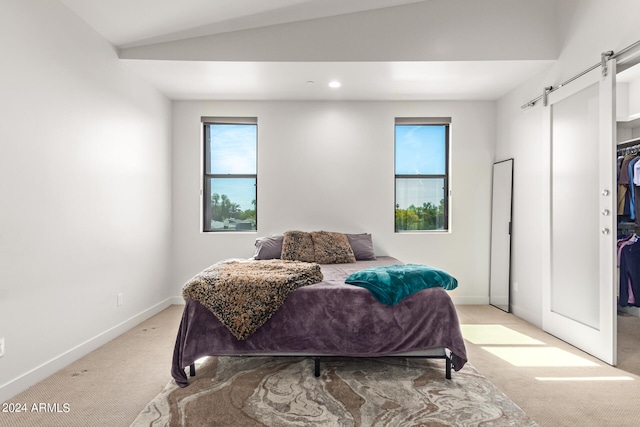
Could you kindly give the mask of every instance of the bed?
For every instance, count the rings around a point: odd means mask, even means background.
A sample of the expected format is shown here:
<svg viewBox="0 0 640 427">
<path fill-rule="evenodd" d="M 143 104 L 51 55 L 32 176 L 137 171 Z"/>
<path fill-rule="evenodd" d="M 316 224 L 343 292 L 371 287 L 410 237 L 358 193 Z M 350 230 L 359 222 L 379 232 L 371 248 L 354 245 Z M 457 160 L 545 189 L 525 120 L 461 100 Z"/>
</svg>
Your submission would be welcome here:
<svg viewBox="0 0 640 427">
<path fill-rule="evenodd" d="M 315 359 L 315 375 L 319 376 L 320 359 L 333 356 L 354 357 L 374 357 L 391 356 L 441 358 L 445 360 L 447 378 L 451 378 L 451 369 L 460 370 L 466 362 L 466 351 L 454 305 L 443 287 L 432 287 L 415 292 L 392 305 L 382 304 L 369 289 L 344 283 L 345 279 L 355 273 L 375 267 L 401 265 L 399 260 L 386 256 L 369 256 L 365 261 L 361 255 L 355 262 L 318 264 L 323 278 L 319 283 L 302 286 L 290 292 L 279 309 L 273 313 L 267 321 L 245 338 L 239 339 L 202 303 L 187 296 L 173 354 L 172 375 L 178 385 L 184 387 L 189 384 L 185 368 L 190 367 L 192 377 L 195 373 L 194 361 L 205 356 L 307 356 Z"/>
</svg>

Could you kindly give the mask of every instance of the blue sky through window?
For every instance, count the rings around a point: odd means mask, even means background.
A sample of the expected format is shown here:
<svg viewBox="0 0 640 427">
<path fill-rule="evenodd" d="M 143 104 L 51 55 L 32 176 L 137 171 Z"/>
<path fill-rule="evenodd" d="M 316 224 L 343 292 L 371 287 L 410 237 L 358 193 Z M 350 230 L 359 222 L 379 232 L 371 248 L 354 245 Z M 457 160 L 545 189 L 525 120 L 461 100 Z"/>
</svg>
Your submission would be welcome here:
<svg viewBox="0 0 640 427">
<path fill-rule="evenodd" d="M 209 168 L 208 173 L 213 174 L 244 174 L 255 175 L 257 170 L 257 124 L 216 124 L 209 126 L 210 148 Z M 225 194 L 231 202 L 238 204 L 242 211 L 255 208 L 251 201 L 256 200 L 256 180 L 252 178 L 242 178 L 230 179 L 220 178 L 211 180 L 211 191 L 220 195 Z"/>
<path fill-rule="evenodd" d="M 446 141 L 445 126 L 421 125 L 396 125 L 396 174 L 420 174 L 424 175 L 433 174 L 445 174 L 446 150 Z"/>
<path fill-rule="evenodd" d="M 445 126 L 405 125 L 396 125 L 395 130 L 396 134 L 395 139 L 396 149 L 395 166 L 396 174 L 410 175 L 415 174 L 427 175 L 432 174 L 446 174 L 446 139 Z M 257 174 L 256 158 L 257 125 L 239 124 L 217 124 L 210 126 L 210 156 L 208 174 Z M 442 180 L 416 180 L 409 185 L 396 183 L 396 203 L 403 209 L 411 205 L 420 206 L 427 201 L 437 206 L 443 197 Z M 240 205 L 241 210 L 254 209 L 252 201 L 256 199 L 255 179 L 212 179 L 212 193 L 226 194 L 232 202 Z"/>
<path fill-rule="evenodd" d="M 235 124 L 224 125 L 222 124 L 210 125 L 210 169 L 207 173 L 216 174 L 256 174 L 256 158 L 257 125 Z"/>
<path fill-rule="evenodd" d="M 422 125 L 395 125 L 395 174 L 400 175 L 444 175 L 446 171 L 446 126 Z M 412 205 L 421 206 L 425 203 L 430 203 L 436 207 L 444 197 L 444 179 L 396 179 L 396 203 L 400 209 L 405 209 Z"/>
</svg>

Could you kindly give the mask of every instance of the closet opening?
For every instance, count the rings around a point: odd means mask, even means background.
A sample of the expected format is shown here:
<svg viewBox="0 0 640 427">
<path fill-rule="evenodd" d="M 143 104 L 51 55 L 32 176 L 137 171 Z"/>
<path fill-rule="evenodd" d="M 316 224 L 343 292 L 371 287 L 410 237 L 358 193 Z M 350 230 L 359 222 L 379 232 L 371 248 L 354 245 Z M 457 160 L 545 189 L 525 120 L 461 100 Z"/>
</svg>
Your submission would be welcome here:
<svg viewBox="0 0 640 427">
<path fill-rule="evenodd" d="M 616 285 L 618 297 L 617 302 L 617 367 L 633 374 L 640 375 L 640 363 L 636 356 L 640 350 L 640 62 L 639 58 L 632 58 L 619 67 L 619 71 L 616 76 L 616 160 L 617 188 L 617 281 Z"/>
</svg>

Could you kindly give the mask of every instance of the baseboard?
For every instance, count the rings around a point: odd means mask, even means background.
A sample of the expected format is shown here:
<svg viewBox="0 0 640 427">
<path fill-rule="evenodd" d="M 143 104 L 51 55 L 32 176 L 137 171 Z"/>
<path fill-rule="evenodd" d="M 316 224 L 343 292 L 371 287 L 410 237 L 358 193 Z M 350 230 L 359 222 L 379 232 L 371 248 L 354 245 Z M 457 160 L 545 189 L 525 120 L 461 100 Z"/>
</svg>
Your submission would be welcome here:
<svg viewBox="0 0 640 427">
<path fill-rule="evenodd" d="M 517 317 L 524 320 L 541 329 L 542 328 L 541 312 L 537 316 L 527 310 L 522 309 L 521 307 L 516 305 L 511 305 L 511 312 Z"/>
<path fill-rule="evenodd" d="M 633 316 L 640 317 L 640 307 L 630 306 L 626 307 L 622 307 L 618 305 L 617 310 Z"/>
<path fill-rule="evenodd" d="M 489 299 L 487 295 L 487 297 L 481 296 L 483 297 L 477 296 L 479 297 L 451 297 L 452 300 L 455 305 L 489 305 Z"/>
<path fill-rule="evenodd" d="M 170 306 L 176 304 L 185 304 L 181 297 L 171 297 L 153 306 L 84 342 L 21 375 L 10 381 L 0 386 L 0 402 L 4 402 L 35 384 L 39 382 L 110 341 Z"/>
<path fill-rule="evenodd" d="M 183 297 L 179 296 L 175 296 L 171 298 L 169 298 L 170 304 L 171 305 L 185 305 L 185 301 Z"/>
</svg>

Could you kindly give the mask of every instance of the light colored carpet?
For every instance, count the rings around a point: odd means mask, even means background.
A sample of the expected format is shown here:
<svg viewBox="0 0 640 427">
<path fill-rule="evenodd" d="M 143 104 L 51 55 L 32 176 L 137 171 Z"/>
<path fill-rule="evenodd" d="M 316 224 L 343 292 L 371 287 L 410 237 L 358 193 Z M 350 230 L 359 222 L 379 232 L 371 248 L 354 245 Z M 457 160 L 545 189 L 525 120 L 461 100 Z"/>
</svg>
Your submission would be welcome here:
<svg viewBox="0 0 640 427">
<path fill-rule="evenodd" d="M 627 372 L 633 373 L 640 376 L 640 318 L 629 314 L 619 312 L 617 317 L 618 335 L 618 354 L 617 367 Z"/>
<path fill-rule="evenodd" d="M 595 364 L 588 366 L 557 366 L 553 356 L 539 358 L 542 363 L 516 364 L 508 358 L 499 356 L 494 352 L 498 349 L 522 350 L 523 346 L 516 343 L 475 343 L 465 336 L 468 358 L 476 369 L 528 414 L 540 426 L 620 427 L 639 425 L 635 402 L 640 393 L 640 318 L 626 315 L 619 316 L 618 352 L 619 368 L 609 366 L 544 332 L 523 320 L 490 306 L 474 305 L 456 306 L 462 325 L 479 325 L 500 326 L 540 341 L 535 347 L 565 352 Z M 165 386 L 170 379 L 171 358 L 183 306 L 172 306 L 109 343 L 6 402 L 16 403 L 70 403 L 69 413 L 0 413 L 0 427 L 70 426 L 109 427 L 129 426 L 143 409 Z M 543 381 L 541 377 L 555 380 Z"/>
<path fill-rule="evenodd" d="M 486 340 L 474 342 L 464 333 L 468 357 L 475 367 L 541 426 L 559 427 L 635 427 L 639 425 L 635 402 L 640 394 L 640 372 L 629 371 L 608 365 L 511 314 L 505 313 L 492 306 L 457 306 L 461 324 L 477 326 L 498 326 L 538 343 L 524 342 L 504 335 L 497 337 L 486 334 Z M 640 342 L 629 336 L 623 325 L 618 332 L 618 359 L 638 359 L 640 355 Z M 640 317 L 626 318 L 630 326 L 640 327 Z"/>
<path fill-rule="evenodd" d="M 183 306 L 174 305 L 140 324 L 113 340 L 7 401 L 13 404 L 27 404 L 28 412 L 0 413 L 0 427 L 108 427 L 128 426 L 147 403 L 164 387 L 170 376 L 171 359 Z M 69 404 L 69 412 L 49 412 L 31 411 L 32 404 Z"/>
<path fill-rule="evenodd" d="M 239 357 L 211 357 L 206 359 L 186 388 L 179 388 L 172 379 L 158 396 L 149 403 L 132 425 L 136 427 L 149 426 L 264 426 L 275 427 L 300 426 L 334 426 L 338 427 L 377 426 L 383 427 L 438 426 L 537 426 L 522 410 L 477 371 L 472 365 L 468 364 L 449 381 L 445 378 L 443 361 L 397 358 L 364 359 L 348 358 L 329 359 L 322 364 L 322 375 L 317 378 L 313 376 L 313 358 Z"/>
</svg>

